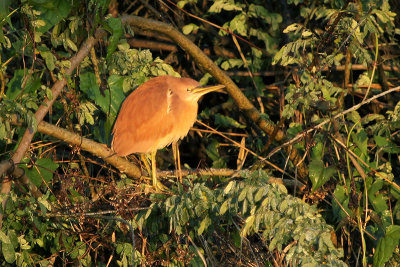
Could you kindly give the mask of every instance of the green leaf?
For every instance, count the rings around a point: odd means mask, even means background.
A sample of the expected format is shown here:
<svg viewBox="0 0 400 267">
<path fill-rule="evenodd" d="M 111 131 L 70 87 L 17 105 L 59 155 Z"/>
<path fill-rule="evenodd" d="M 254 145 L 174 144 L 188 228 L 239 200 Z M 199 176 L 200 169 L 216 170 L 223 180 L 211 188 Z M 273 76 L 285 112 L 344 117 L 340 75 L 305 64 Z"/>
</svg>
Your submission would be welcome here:
<svg viewBox="0 0 400 267">
<path fill-rule="evenodd" d="M 384 182 L 382 179 L 378 179 L 373 182 L 373 183 L 368 189 L 368 197 L 370 202 L 373 206 L 375 212 L 382 213 L 388 210 L 389 209 L 387 203 L 387 196 L 384 194 L 380 194 L 379 192 L 382 188 L 384 184 Z"/>
<path fill-rule="evenodd" d="M 214 138 L 209 145 L 207 147 L 206 152 L 207 156 L 213 160 L 214 161 L 216 161 L 221 158 L 220 157 L 218 150 L 219 144 Z"/>
<path fill-rule="evenodd" d="M 111 75 L 108 79 L 108 83 L 110 90 L 104 90 L 104 96 L 101 92 L 95 76 L 93 72 L 89 72 L 80 74 L 80 89 L 87 94 L 89 98 L 93 100 L 110 119 L 112 124 L 117 115 L 120 106 L 122 102 L 125 97 L 123 93 L 122 89 L 124 78 L 118 75 Z"/>
<path fill-rule="evenodd" d="M 353 122 L 353 123 L 357 123 L 361 121 L 361 117 L 357 111 L 353 111 L 347 114 L 347 118 Z"/>
<path fill-rule="evenodd" d="M 35 92 L 39 89 L 41 85 L 40 78 L 34 75 L 32 76 L 28 76 L 28 73 L 22 69 L 19 69 L 14 71 L 14 75 L 7 85 L 7 89 L 6 94 L 8 99 L 15 100 L 18 95 L 22 92 L 22 84 L 24 79 L 27 78 L 25 82 L 25 87 L 23 90 L 23 94 L 28 94 L 34 92 Z"/>
<path fill-rule="evenodd" d="M 379 240 L 377 248 L 373 258 L 373 266 L 376 267 L 385 266 L 385 264 L 392 256 L 395 249 L 399 244 L 400 238 L 400 226 L 396 225 L 390 225 L 387 229 L 387 230 L 384 237 Z"/>
<path fill-rule="evenodd" d="M 252 215 L 248 217 L 245 222 L 245 225 L 241 233 L 241 236 L 245 237 L 246 236 L 250 233 L 250 229 L 253 225 L 255 220 L 255 216 L 253 215 Z"/>
<path fill-rule="evenodd" d="M 283 31 L 283 33 L 288 33 L 294 31 L 295 31 L 301 27 L 302 26 L 296 23 L 294 24 L 292 24 L 286 27 Z"/>
<path fill-rule="evenodd" d="M 66 37 L 65 41 L 68 47 L 75 52 L 79 50 L 78 49 L 76 45 L 71 39 L 67 38 Z"/>
<path fill-rule="evenodd" d="M 221 67 L 222 69 L 227 70 L 232 68 L 244 66 L 242 65 L 244 64 L 242 59 L 229 59 L 229 60 L 222 62 Z"/>
<path fill-rule="evenodd" d="M 7 263 L 14 263 L 14 262 L 16 259 L 15 252 L 14 248 L 10 239 L 4 232 L 0 231 L 0 237 L 2 253 Z"/>
<path fill-rule="evenodd" d="M 313 192 L 319 188 L 327 182 L 332 176 L 336 171 L 335 168 L 331 167 L 325 167 L 323 161 L 320 159 L 313 159 L 309 166 L 309 176 L 312 183 L 313 184 L 312 189 Z"/>
<path fill-rule="evenodd" d="M 4 0 L 0 1 L 0 21 L 4 19 L 8 16 L 9 8 L 11 4 L 12 0 Z"/>
<path fill-rule="evenodd" d="M 186 0 L 182 0 L 178 2 L 177 5 L 179 8 L 184 8 L 184 6 L 190 1 Z"/>
<path fill-rule="evenodd" d="M 306 30 L 302 32 L 302 37 L 306 38 L 312 36 L 312 32 L 307 30 Z"/>
<path fill-rule="evenodd" d="M 107 82 L 109 86 L 110 90 L 106 90 L 105 93 L 107 98 L 111 99 L 110 106 L 110 115 L 115 118 L 117 115 L 119 110 L 122 103 L 125 98 L 125 96 L 122 89 L 125 77 L 117 75 L 112 75 L 108 78 Z M 109 98 L 108 94 L 111 94 Z"/>
<path fill-rule="evenodd" d="M 242 244 L 242 240 L 240 234 L 240 232 L 238 231 L 235 231 L 231 232 L 231 238 L 233 239 L 234 245 L 238 248 L 240 248 Z"/>
<path fill-rule="evenodd" d="M 216 0 L 213 4 L 209 9 L 208 12 L 215 13 L 219 13 L 223 10 L 230 11 L 235 11 L 233 10 L 240 11 L 242 10 L 242 6 L 238 4 L 235 3 L 234 0 Z"/>
<path fill-rule="evenodd" d="M 248 25 L 246 19 L 246 14 L 244 13 L 242 13 L 237 15 L 229 22 L 229 26 L 231 30 L 243 36 L 247 36 Z"/>
<path fill-rule="evenodd" d="M 0 43 L 5 44 L 3 45 L 7 44 L 7 42 L 4 36 L 3 29 L 3 25 L 8 21 L 11 26 L 11 24 L 9 14 L 8 15 L 10 4 L 11 6 L 11 0 L 4 0 L 0 1 Z"/>
<path fill-rule="evenodd" d="M 230 181 L 226 187 L 225 186 L 224 193 L 225 195 L 228 194 L 235 185 L 236 184 L 235 181 Z"/>
<path fill-rule="evenodd" d="M 195 31 L 200 28 L 199 27 L 199 26 L 193 23 L 190 23 L 190 24 L 183 26 L 182 31 L 185 35 L 187 35 L 194 31 Z"/>
<path fill-rule="evenodd" d="M 200 226 L 197 231 L 198 235 L 202 235 L 202 234 L 206 228 L 210 225 L 211 221 L 211 219 L 207 216 L 201 221 Z"/>
<path fill-rule="evenodd" d="M 217 124 L 217 125 L 229 128 L 233 127 L 242 129 L 245 128 L 246 128 L 246 126 L 241 124 L 237 121 L 230 117 L 217 113 L 216 115 L 215 113 L 215 124 Z"/>
<path fill-rule="evenodd" d="M 358 133 L 353 135 L 353 140 L 362 153 L 366 156 L 368 151 L 367 152 L 368 148 L 367 146 L 368 144 L 368 137 L 366 132 L 363 129 L 358 132 Z"/>
<path fill-rule="evenodd" d="M 26 169 L 26 173 L 27 175 L 34 184 L 38 187 L 42 184 L 43 180 L 47 183 L 48 183 L 52 180 L 53 176 L 53 172 L 57 169 L 59 165 L 48 158 L 40 158 L 35 162 L 35 166 L 29 169 Z"/>
<path fill-rule="evenodd" d="M 107 47 L 107 54 L 106 58 L 109 59 L 116 49 L 120 38 L 123 36 L 123 26 L 121 21 L 119 18 L 115 18 L 111 17 L 106 21 L 108 26 L 111 28 L 111 32 L 112 34 L 110 38 L 109 39 L 109 43 Z"/>
<path fill-rule="evenodd" d="M 254 195 L 254 200 L 255 202 L 259 202 L 261 200 L 265 193 L 265 188 L 261 187 L 262 188 L 259 188 L 255 196 Z"/>
<path fill-rule="evenodd" d="M 40 51 L 40 54 L 45 61 L 46 65 L 50 71 L 53 71 L 55 68 L 56 57 L 49 51 Z"/>
<path fill-rule="evenodd" d="M 230 199 L 227 199 L 221 206 L 219 212 L 220 215 L 226 214 L 224 213 L 227 211 L 229 202 L 230 202 Z"/>
<path fill-rule="evenodd" d="M 349 199 L 344 186 L 338 185 L 334 191 L 334 195 L 335 197 L 333 202 L 332 200 L 332 204 L 333 210 L 332 212 L 334 217 L 337 221 L 339 221 L 347 217 L 347 213 L 348 214 L 352 215 L 352 213 L 348 207 Z M 342 208 L 344 208 L 344 212 L 343 210 Z"/>
<path fill-rule="evenodd" d="M 1 121 L 1 117 L 0 119 L 0 140 L 4 139 L 8 134 L 7 130 L 6 132 L 6 127 L 5 122 Z"/>
<path fill-rule="evenodd" d="M 34 3 L 32 8 L 40 12 L 37 18 L 42 20 L 46 23 L 35 30 L 42 33 L 49 31 L 48 30 L 52 27 L 60 22 L 67 17 L 70 12 L 72 7 L 71 5 L 71 1 L 57 0 L 46 0 L 42 1 L 36 1 L 31 2 Z"/>
<path fill-rule="evenodd" d="M 383 151 L 394 154 L 400 153 L 400 148 L 390 141 L 390 139 L 382 136 L 374 136 L 374 139 L 377 146 L 383 149 Z"/>
</svg>

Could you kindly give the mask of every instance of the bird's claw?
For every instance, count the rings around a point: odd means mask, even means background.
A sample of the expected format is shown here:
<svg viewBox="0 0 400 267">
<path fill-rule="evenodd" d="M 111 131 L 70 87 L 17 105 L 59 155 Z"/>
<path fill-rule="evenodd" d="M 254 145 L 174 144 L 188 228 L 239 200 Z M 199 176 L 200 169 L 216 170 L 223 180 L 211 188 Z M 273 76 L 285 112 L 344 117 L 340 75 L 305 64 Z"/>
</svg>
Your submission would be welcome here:
<svg viewBox="0 0 400 267">
<path fill-rule="evenodd" d="M 153 184 L 153 186 L 157 193 L 158 192 L 162 193 L 165 192 L 169 192 L 169 191 L 168 187 L 167 187 L 160 182 L 158 181 L 157 183 Z"/>
</svg>

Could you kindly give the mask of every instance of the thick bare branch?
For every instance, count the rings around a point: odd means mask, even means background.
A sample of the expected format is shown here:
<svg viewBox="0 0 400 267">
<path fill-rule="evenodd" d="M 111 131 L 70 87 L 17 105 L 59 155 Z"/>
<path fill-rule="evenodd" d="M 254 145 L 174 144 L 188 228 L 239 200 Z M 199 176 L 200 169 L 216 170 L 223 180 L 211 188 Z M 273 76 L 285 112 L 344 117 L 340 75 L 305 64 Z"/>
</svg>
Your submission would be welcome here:
<svg viewBox="0 0 400 267">
<path fill-rule="evenodd" d="M 38 125 L 38 131 L 45 134 L 52 136 L 67 143 L 78 146 L 82 149 L 91 153 L 96 156 L 101 158 L 105 161 L 112 165 L 122 172 L 133 178 L 138 178 L 141 176 L 141 172 L 139 168 L 126 159 L 118 156 L 109 148 L 106 145 L 98 143 L 94 141 L 67 130 L 48 123 L 43 121 Z"/>
</svg>

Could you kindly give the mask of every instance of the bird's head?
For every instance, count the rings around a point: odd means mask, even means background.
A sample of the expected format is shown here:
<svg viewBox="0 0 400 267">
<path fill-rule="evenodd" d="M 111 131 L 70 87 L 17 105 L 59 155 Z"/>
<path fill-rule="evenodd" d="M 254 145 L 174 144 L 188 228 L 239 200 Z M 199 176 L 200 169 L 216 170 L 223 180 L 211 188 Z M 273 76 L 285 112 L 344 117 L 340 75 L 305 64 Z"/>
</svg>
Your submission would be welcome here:
<svg viewBox="0 0 400 267">
<path fill-rule="evenodd" d="M 225 87 L 224 85 L 202 86 L 196 81 L 192 79 L 188 78 L 180 78 L 173 87 L 176 92 L 178 93 L 180 98 L 183 99 L 190 101 L 197 102 L 200 98 L 202 96 L 210 92 L 218 91 L 224 88 Z"/>
</svg>

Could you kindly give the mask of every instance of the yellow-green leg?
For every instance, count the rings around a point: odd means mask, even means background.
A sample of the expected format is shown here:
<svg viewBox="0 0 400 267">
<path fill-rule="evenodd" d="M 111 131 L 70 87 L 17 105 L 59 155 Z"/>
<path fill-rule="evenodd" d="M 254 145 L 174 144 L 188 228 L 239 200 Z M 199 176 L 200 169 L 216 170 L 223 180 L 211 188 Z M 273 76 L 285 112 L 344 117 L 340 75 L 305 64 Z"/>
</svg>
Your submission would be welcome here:
<svg viewBox="0 0 400 267">
<path fill-rule="evenodd" d="M 150 174 L 152 171 L 149 160 L 150 160 L 147 154 L 140 154 L 142 162 L 144 165 L 149 176 L 150 176 Z"/>
<path fill-rule="evenodd" d="M 174 160 L 175 163 L 176 175 L 179 179 L 180 183 L 182 183 L 182 174 L 180 158 L 179 147 L 177 142 L 175 142 L 172 144 Z"/>
<path fill-rule="evenodd" d="M 152 175 L 153 185 L 156 191 L 168 191 L 168 188 L 164 186 L 161 182 L 159 182 L 157 178 L 156 163 L 156 151 L 152 151 L 154 152 L 151 152 L 151 156 L 152 170 Z"/>
</svg>

